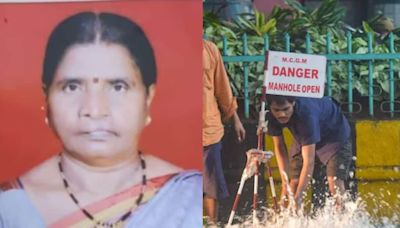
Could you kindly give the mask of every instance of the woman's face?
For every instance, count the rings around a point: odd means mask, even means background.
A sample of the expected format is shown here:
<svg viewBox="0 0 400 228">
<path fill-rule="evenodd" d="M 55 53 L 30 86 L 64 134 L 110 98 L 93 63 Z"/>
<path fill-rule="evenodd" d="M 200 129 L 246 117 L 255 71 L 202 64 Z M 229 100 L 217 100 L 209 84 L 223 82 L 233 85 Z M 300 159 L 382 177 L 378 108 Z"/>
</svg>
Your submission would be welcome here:
<svg viewBox="0 0 400 228">
<path fill-rule="evenodd" d="M 138 69 L 131 58 L 127 49 L 119 44 L 94 43 L 96 44 L 83 44 L 71 46 L 66 52 L 55 73 L 54 79 L 50 87 L 47 99 L 48 103 L 50 124 L 63 144 L 66 151 L 72 155 L 88 162 L 98 160 L 122 159 L 136 152 L 139 135 L 145 126 L 150 104 L 154 94 L 154 86 L 150 87 L 147 94 Z"/>
</svg>

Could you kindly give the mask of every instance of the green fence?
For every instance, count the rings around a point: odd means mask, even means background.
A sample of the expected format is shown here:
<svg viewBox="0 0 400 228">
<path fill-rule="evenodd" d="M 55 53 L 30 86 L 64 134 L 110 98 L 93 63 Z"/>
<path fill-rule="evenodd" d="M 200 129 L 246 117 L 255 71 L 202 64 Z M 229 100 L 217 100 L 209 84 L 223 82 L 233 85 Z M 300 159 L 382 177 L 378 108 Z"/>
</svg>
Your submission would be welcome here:
<svg viewBox="0 0 400 228">
<path fill-rule="evenodd" d="M 340 102 L 347 108 L 347 112 L 351 115 L 355 114 L 354 106 L 360 106 L 358 111 L 362 109 L 361 104 L 353 100 L 353 62 L 358 61 L 367 61 L 368 65 L 368 115 L 374 118 L 374 96 L 378 95 L 374 88 L 378 88 L 382 92 L 381 88 L 374 84 L 373 76 L 374 72 L 374 61 L 379 60 L 384 60 L 389 62 L 388 78 L 389 84 L 388 99 L 380 102 L 380 108 L 382 112 L 387 112 L 391 118 L 395 117 L 395 113 L 400 111 L 397 106 L 400 106 L 400 101 L 395 98 L 395 86 L 398 82 L 400 77 L 400 72 L 395 72 L 394 59 L 400 59 L 400 53 L 395 52 L 394 34 L 388 34 L 388 46 L 391 53 L 373 53 L 373 34 L 368 34 L 368 53 L 364 54 L 357 54 L 352 52 L 352 35 L 349 31 L 346 35 L 347 47 L 347 53 L 332 53 L 331 48 L 332 43 L 330 34 L 326 34 L 326 52 L 327 62 L 326 95 L 332 97 L 332 61 L 346 61 L 347 65 L 347 100 Z M 228 56 L 227 53 L 228 42 L 226 37 L 223 37 L 223 43 L 222 52 L 224 63 L 243 63 L 243 81 L 244 111 L 244 117 L 249 118 L 250 97 L 249 96 L 249 64 L 255 62 L 264 62 L 266 56 L 262 55 L 249 55 L 248 50 L 249 45 L 246 33 L 240 38 L 243 45 L 242 55 L 238 56 Z M 312 43 L 309 33 L 305 38 L 305 53 L 312 54 Z M 285 47 L 285 51 L 290 52 L 291 38 L 289 34 L 285 34 L 284 39 Z M 263 37 L 264 40 L 263 51 L 270 50 L 270 44 L 268 35 Z M 398 77 L 395 77 L 395 73 L 399 75 Z"/>
</svg>

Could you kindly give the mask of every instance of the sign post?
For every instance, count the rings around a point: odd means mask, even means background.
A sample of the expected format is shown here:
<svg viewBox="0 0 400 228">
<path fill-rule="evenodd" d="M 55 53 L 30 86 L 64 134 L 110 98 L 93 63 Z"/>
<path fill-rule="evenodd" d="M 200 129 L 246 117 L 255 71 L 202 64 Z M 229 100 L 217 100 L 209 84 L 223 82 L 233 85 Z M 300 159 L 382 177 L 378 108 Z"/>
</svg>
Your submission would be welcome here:
<svg viewBox="0 0 400 228">
<path fill-rule="evenodd" d="M 265 55 L 264 82 L 262 91 L 261 108 L 259 115 L 259 121 L 258 128 L 262 130 L 258 133 L 259 149 L 263 149 L 260 146 L 265 133 L 267 132 L 268 121 L 265 120 L 266 111 L 266 94 L 282 95 L 289 96 L 304 97 L 321 98 L 324 93 L 326 62 L 326 57 L 317 55 L 303 54 L 283 52 L 269 51 Z M 278 212 L 279 210 L 270 163 L 267 161 L 266 165 L 268 177 L 270 184 L 275 211 Z M 253 217 L 253 225 L 257 223 Z M 264 143 L 264 148 L 266 147 Z"/>
<path fill-rule="evenodd" d="M 326 68 L 326 57 L 318 55 L 304 54 L 272 51 L 268 51 L 266 55 L 266 65 L 264 75 L 264 85 L 266 88 L 266 93 L 270 94 L 290 96 L 322 98 L 324 91 Z"/>
</svg>

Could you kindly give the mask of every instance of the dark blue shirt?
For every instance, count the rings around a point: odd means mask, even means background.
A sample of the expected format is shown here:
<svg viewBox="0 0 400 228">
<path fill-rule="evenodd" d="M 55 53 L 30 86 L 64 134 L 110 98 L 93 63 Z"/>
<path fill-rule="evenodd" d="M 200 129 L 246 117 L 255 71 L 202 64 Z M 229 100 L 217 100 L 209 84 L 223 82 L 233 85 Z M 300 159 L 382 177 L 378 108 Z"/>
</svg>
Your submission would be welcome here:
<svg viewBox="0 0 400 228">
<path fill-rule="evenodd" d="M 350 127 L 346 117 L 342 114 L 338 105 L 329 97 L 320 98 L 296 98 L 293 115 L 287 124 L 281 124 L 273 117 L 271 113 L 268 113 L 268 134 L 274 136 L 278 136 L 282 135 L 282 128 L 287 127 L 293 136 L 294 140 L 291 152 L 291 157 L 301 152 L 301 146 L 313 144 L 316 144 L 316 153 L 322 162 L 324 163 L 337 151 L 327 151 L 323 148 L 333 148 L 328 145 L 331 144 L 342 144 L 346 142 L 350 135 Z"/>
</svg>

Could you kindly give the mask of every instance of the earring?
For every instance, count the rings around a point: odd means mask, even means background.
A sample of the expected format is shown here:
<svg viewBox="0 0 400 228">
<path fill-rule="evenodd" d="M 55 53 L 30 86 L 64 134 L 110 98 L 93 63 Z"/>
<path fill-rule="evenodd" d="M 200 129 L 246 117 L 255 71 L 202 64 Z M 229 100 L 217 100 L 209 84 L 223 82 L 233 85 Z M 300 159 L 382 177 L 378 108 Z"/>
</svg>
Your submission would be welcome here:
<svg viewBox="0 0 400 228">
<path fill-rule="evenodd" d="M 145 125 L 148 126 L 151 122 L 152 120 L 150 116 L 147 116 L 146 119 Z"/>
</svg>

